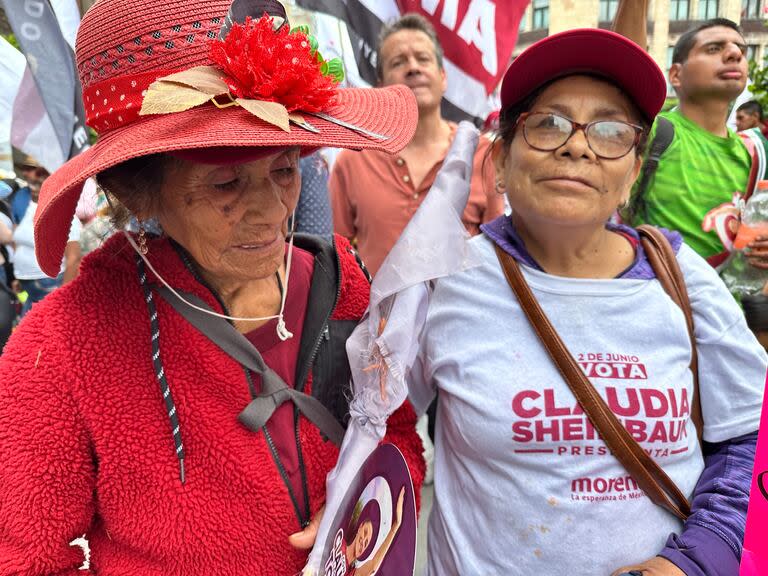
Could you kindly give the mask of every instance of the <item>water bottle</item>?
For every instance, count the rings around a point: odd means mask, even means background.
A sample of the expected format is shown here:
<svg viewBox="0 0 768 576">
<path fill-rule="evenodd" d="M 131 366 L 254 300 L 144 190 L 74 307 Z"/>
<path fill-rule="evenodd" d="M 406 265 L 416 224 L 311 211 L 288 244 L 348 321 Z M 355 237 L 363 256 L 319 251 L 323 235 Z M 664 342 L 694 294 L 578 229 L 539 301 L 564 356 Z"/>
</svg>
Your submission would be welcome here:
<svg viewBox="0 0 768 576">
<path fill-rule="evenodd" d="M 740 204 L 741 219 L 731 255 L 720 268 L 721 277 L 731 292 L 740 297 L 760 294 L 768 281 L 768 271 L 753 267 L 747 259 L 748 253 L 748 245 L 761 236 L 768 236 L 768 180 L 760 180 L 757 185 L 755 192 L 746 202 L 741 199 Z"/>
</svg>

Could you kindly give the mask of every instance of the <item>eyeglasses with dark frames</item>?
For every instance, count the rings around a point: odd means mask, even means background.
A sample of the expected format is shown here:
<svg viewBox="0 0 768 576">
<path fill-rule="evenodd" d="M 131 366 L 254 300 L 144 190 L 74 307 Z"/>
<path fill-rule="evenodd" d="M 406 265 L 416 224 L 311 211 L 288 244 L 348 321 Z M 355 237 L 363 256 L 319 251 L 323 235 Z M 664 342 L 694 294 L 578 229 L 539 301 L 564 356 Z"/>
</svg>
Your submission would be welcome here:
<svg viewBox="0 0 768 576">
<path fill-rule="evenodd" d="M 644 130 L 641 126 L 618 120 L 597 120 L 584 124 L 576 122 L 570 119 L 554 113 L 533 111 L 521 114 L 517 121 L 516 126 L 523 123 L 523 135 L 526 142 L 530 147 L 540 151 L 553 151 L 564 145 L 578 129 L 583 131 L 589 148 L 600 158 L 609 160 L 618 159 L 626 155 L 637 145 Z"/>
</svg>

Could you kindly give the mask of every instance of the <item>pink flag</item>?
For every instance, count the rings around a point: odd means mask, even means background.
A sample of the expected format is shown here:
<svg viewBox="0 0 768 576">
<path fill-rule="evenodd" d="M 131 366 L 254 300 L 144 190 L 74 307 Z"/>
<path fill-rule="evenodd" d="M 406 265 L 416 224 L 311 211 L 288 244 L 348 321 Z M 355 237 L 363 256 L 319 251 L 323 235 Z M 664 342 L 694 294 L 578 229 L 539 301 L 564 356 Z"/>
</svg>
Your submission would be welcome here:
<svg viewBox="0 0 768 576">
<path fill-rule="evenodd" d="M 768 402 L 763 401 L 763 405 L 750 496 L 740 571 L 740 576 L 763 576 L 768 574 L 768 548 L 766 539 L 768 535 Z"/>
</svg>

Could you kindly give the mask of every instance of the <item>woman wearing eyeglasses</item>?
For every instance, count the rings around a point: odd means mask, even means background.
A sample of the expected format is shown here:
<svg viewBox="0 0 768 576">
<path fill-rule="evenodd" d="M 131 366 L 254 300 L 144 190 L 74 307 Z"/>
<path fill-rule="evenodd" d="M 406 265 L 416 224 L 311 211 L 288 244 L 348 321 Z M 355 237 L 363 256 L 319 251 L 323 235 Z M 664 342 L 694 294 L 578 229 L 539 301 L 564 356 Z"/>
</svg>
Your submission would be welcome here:
<svg viewBox="0 0 768 576">
<path fill-rule="evenodd" d="M 665 79 L 654 62 L 639 46 L 606 30 L 574 30 L 546 38 L 516 58 L 503 80 L 499 135 L 492 152 L 498 178 L 497 189 L 508 197 L 513 213 L 483 226 L 483 234 L 469 241 L 483 256 L 483 264 L 435 282 L 420 351 L 409 381 L 411 401 L 424 410 L 439 388 L 435 464 L 435 499 L 429 522 L 428 574 L 549 574 L 674 576 L 678 575 L 737 575 L 766 367 L 766 355 L 747 328 L 741 312 L 713 270 L 672 232 L 664 231 L 682 271 L 693 311 L 704 441 L 701 445 L 692 419 L 694 383 L 690 365 L 692 348 L 684 313 L 665 292 L 645 254 L 637 229 L 609 223 L 613 213 L 626 202 L 642 164 L 641 156 L 648 128 L 665 99 Z M 691 502 L 692 513 L 685 523 L 652 502 L 601 439 L 543 345 L 506 280 L 500 259 L 511 255 L 529 289 L 592 386 L 631 435 Z"/>
</svg>

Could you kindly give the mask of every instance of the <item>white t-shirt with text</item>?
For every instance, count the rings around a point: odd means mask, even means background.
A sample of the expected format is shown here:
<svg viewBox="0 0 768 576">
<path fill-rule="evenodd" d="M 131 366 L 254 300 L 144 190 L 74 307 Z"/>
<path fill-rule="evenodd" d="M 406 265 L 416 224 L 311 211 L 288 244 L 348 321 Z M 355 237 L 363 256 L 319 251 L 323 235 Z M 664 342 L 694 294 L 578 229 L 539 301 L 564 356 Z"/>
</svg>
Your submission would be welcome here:
<svg viewBox="0 0 768 576">
<path fill-rule="evenodd" d="M 506 281 L 490 240 L 482 235 L 471 240 L 484 252 L 484 265 L 437 281 L 432 295 L 420 353 L 409 380 L 411 401 L 421 412 L 439 389 L 435 450 L 435 500 L 429 521 L 428 572 L 431 576 L 497 574 L 529 576 L 543 574 L 607 575 L 624 565 L 645 561 L 661 551 L 670 532 L 680 532 L 681 522 L 651 502 L 597 436 L 528 321 Z M 691 348 L 684 315 L 655 280 L 562 278 L 521 265 L 526 279 L 550 321 L 598 391 L 628 429 L 688 497 L 704 468 L 696 431 L 690 417 L 693 382 L 689 367 Z M 746 325 L 743 314 L 713 269 L 684 244 L 678 254 L 694 312 L 705 441 L 719 442 L 757 430 L 768 359 Z"/>
</svg>

